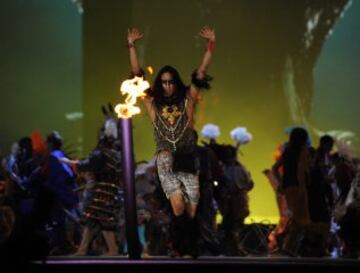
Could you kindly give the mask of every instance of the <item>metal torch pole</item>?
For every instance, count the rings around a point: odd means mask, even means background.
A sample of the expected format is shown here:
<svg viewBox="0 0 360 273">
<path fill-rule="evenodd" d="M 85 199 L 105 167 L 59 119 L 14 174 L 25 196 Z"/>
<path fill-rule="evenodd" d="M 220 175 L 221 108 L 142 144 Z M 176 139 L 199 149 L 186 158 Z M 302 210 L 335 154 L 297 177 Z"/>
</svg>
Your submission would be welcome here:
<svg viewBox="0 0 360 273">
<path fill-rule="evenodd" d="M 127 239 L 129 258 L 132 259 L 140 259 L 141 257 L 140 242 L 139 244 L 138 230 L 136 202 L 134 171 L 133 143 L 132 130 L 132 122 L 130 118 L 128 119 L 121 119 L 122 148 L 122 164 L 123 172 L 124 192 L 124 196 L 126 235 L 126 241 Z"/>
</svg>

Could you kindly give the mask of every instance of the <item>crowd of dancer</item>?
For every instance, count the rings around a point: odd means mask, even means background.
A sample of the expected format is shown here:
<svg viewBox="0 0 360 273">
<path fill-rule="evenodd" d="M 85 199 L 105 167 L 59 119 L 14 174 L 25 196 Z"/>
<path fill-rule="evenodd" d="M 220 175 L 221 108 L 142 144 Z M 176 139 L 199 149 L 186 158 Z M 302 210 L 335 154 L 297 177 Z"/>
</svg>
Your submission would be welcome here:
<svg viewBox="0 0 360 273">
<path fill-rule="evenodd" d="M 336 143 L 334 138 L 326 134 L 320 137 L 318 148 L 312 147 L 307 130 L 299 127 L 291 129 L 289 141 L 278 147 L 276 161 L 272 168 L 264 171 L 274 189 L 281 219 L 276 227 L 269 236 L 269 249 L 293 256 L 315 256 L 319 257 L 328 256 L 358 257 L 360 246 L 360 237 L 358 232 L 360 225 L 359 179 L 360 169 L 359 161 L 354 149 L 350 142 L 340 141 Z M 335 144 L 337 148 L 337 152 L 332 152 Z"/>
<path fill-rule="evenodd" d="M 138 230 L 143 256 L 169 255 L 173 257 L 195 258 L 201 255 L 245 256 L 249 254 L 249 249 L 244 247 L 245 218 L 250 214 L 248 192 L 255 186 L 251 175 L 238 156 L 240 147 L 250 141 L 252 136 L 245 128 L 236 128 L 230 133 L 236 144 L 221 144 L 216 141 L 218 134 L 216 125 L 205 126 L 202 131 L 203 140 L 200 145 L 194 123 L 194 115 L 200 92 L 210 89 L 211 77 L 207 73 L 215 46 L 215 30 L 206 26 L 201 29 L 199 35 L 207 41 L 204 54 L 199 66 L 191 75 L 191 85 L 184 84 L 177 70 L 168 65 L 159 70 L 152 87 L 147 90 L 143 102 L 153 126 L 156 149 L 154 158 L 138 163 L 135 171 Z M 120 126 L 111 106 L 102 108 L 106 120 L 100 130 L 97 145 L 87 157 L 80 160 L 72 157 L 64 150 L 62 136 L 56 131 L 49 134 L 44 141 L 38 132 L 23 138 L 13 145 L 12 153 L 2 159 L 0 178 L 0 257 L 44 258 L 49 255 L 126 255 L 128 247 L 126 238 L 123 199 L 124 186 L 122 182 Z M 342 149 L 333 154 L 334 139 L 328 135 L 321 136 L 319 148 L 312 147 L 306 128 L 296 127 L 291 130 L 288 141 L 279 147 L 277 158 L 273 166 L 264 172 L 274 190 L 279 210 L 280 222 L 266 234 L 268 242 L 266 253 L 274 253 L 293 256 L 326 256 L 334 254 L 349 257 L 357 257 L 359 253 L 360 176 L 358 158 Z M 144 36 L 138 29 L 129 29 L 127 38 L 132 76 L 146 77 L 139 63 L 135 43 Z"/>
<path fill-rule="evenodd" d="M 0 189 L 0 222 L 1 234 L 0 247 L 5 256 L 13 255 L 34 259 L 51 255 L 127 255 L 123 203 L 123 188 L 121 176 L 121 145 L 117 137 L 118 129 L 114 118 L 107 118 L 96 148 L 83 160 L 71 160 L 62 149 L 62 137 L 55 131 L 47 136 L 45 143 L 37 146 L 35 136 L 22 138 L 14 145 L 12 153 L 2 159 Z M 269 227 L 267 235 L 267 251 L 261 254 L 274 254 L 294 256 L 309 256 L 358 257 L 360 245 L 359 227 L 360 223 L 359 190 L 359 171 L 357 158 L 341 147 L 335 153 L 331 153 L 335 140 L 327 134 L 321 137 L 319 147 L 311 147 L 305 128 L 293 128 L 288 141 L 279 147 L 275 163 L 272 168 L 264 171 L 274 189 L 280 216 L 278 225 Z M 194 257 L 205 255 L 245 256 L 254 254 L 242 243 L 246 230 L 244 220 L 250 214 L 248 193 L 254 185 L 250 173 L 238 159 L 240 142 L 234 145 L 217 143 L 215 136 L 210 137 L 203 132 L 201 145 L 197 143 L 195 153 L 199 159 L 200 197 L 193 225 L 177 227 L 171 205 L 162 189 L 156 166 L 156 158 L 138 163 L 135 174 L 136 179 L 138 230 L 143 256 L 181 256 L 180 251 L 186 251 Z"/>
<path fill-rule="evenodd" d="M 20 139 L 13 147 L 12 153 L 2 159 L 1 169 L 0 222 L 1 234 L 0 247 L 4 257 L 15 257 L 23 259 L 38 259 L 53 255 L 111 255 L 127 255 L 127 245 L 125 233 L 125 222 L 123 202 L 123 189 L 121 167 L 121 144 L 119 140 L 119 126 L 110 106 L 108 111 L 105 107 L 106 117 L 104 125 L 101 129 L 97 145 L 85 159 L 79 160 L 72 159 L 63 149 L 63 140 L 60 134 L 56 131 L 49 134 L 44 141 L 37 133 Z M 249 172 L 237 158 L 239 145 L 218 144 L 214 138 L 205 137 L 201 145 L 195 145 L 195 153 L 198 159 L 200 190 L 199 204 L 191 230 L 184 224 L 179 231 L 178 226 L 173 224 L 174 214 L 166 196 L 162 189 L 156 166 L 156 158 L 138 163 L 135 171 L 138 229 L 143 255 L 162 255 L 179 256 L 179 245 L 187 250 L 191 244 L 191 255 L 246 255 L 239 242 L 239 233 L 249 212 L 247 192 L 254 186 Z M 219 215 L 223 216 L 221 223 L 217 220 Z M 189 242 L 183 238 L 190 234 Z"/>
</svg>

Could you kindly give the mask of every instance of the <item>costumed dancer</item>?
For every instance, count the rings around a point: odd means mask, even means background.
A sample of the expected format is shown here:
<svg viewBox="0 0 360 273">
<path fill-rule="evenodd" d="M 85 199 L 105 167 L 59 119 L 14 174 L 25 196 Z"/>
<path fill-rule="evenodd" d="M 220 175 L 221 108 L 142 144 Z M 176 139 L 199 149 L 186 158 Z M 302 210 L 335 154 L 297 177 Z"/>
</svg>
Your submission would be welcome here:
<svg viewBox="0 0 360 273">
<path fill-rule="evenodd" d="M 262 172 L 267 178 L 275 194 L 279 215 L 279 220 L 277 224 L 273 230 L 269 234 L 267 238 L 268 242 L 267 246 L 270 252 L 273 253 L 280 252 L 282 248 L 283 238 L 285 234 L 289 218 L 288 214 L 288 210 L 286 201 L 285 196 L 281 188 L 281 184 L 283 172 L 283 168 L 282 164 L 281 157 L 288 142 L 285 143 L 278 145 L 274 153 L 275 162 L 271 168 L 272 169 L 266 169 Z"/>
<path fill-rule="evenodd" d="M 336 167 L 336 181 L 340 190 L 340 195 L 337 201 L 333 212 L 334 220 L 334 224 L 338 230 L 338 234 L 342 243 L 341 256 L 348 258 L 358 258 L 360 253 L 360 232 L 359 234 L 360 223 L 360 167 L 358 155 L 356 153 L 355 147 L 351 141 L 346 141 L 338 140 L 336 145 L 338 150 L 334 159 Z"/>
<path fill-rule="evenodd" d="M 308 191 L 307 189 L 310 182 L 311 159 L 308 133 L 304 128 L 298 127 L 294 127 L 291 131 L 288 143 L 281 158 L 281 163 L 283 167 L 283 172 L 281 184 L 289 211 L 289 219 L 288 230 L 285 236 L 283 246 L 282 252 L 287 255 L 293 256 L 297 256 L 302 254 L 303 241 L 306 233 L 311 223 L 308 201 Z"/>
<path fill-rule="evenodd" d="M 229 255 L 238 255 L 242 256 L 247 255 L 247 252 L 240 242 L 240 235 L 243 228 L 245 219 L 250 213 L 248 192 L 253 189 L 254 183 L 250 173 L 244 165 L 237 159 L 237 155 L 241 146 L 249 143 L 252 139 L 252 134 L 248 132 L 246 127 L 238 127 L 233 129 L 230 133 L 231 138 L 237 142 L 235 146 L 231 145 L 227 145 L 225 151 L 225 161 L 223 162 L 224 174 L 228 182 L 225 200 L 225 205 L 223 213 L 223 226 L 225 233 L 225 252 Z"/>
<path fill-rule="evenodd" d="M 196 216 L 199 229 L 199 248 L 201 254 L 207 255 L 209 254 L 216 255 L 220 255 L 220 241 L 217 235 L 216 217 L 217 207 L 214 196 L 214 189 L 216 182 L 218 170 L 220 168 L 214 151 L 205 145 L 205 146 L 196 145 L 196 152 L 200 162 L 199 182 L 200 184 L 200 197 Z M 216 137 L 220 134 L 219 128 L 215 125 L 211 124 L 206 124 L 201 131 L 203 138 L 215 141 Z"/>
<path fill-rule="evenodd" d="M 79 161 L 63 158 L 62 161 L 71 165 L 78 172 L 89 172 L 90 178 L 87 182 L 85 188 L 83 206 L 81 217 L 81 222 L 84 226 L 82 238 L 80 245 L 75 255 L 81 256 L 86 255 L 92 239 L 97 232 L 101 232 L 105 240 L 107 247 L 107 252 L 103 255 L 108 256 L 114 256 L 119 254 L 115 236 L 115 231 L 119 222 L 120 210 L 122 202 L 120 192 L 122 187 L 119 183 L 121 172 L 121 149 L 118 137 L 119 135 L 116 118 L 108 118 L 105 123 L 103 132 L 101 134 L 97 146 L 86 159 Z"/>
<path fill-rule="evenodd" d="M 170 202 L 174 215 L 171 227 L 172 242 L 175 249 L 182 256 L 197 256 L 196 246 L 194 246 L 196 239 L 191 237 L 195 234 L 196 226 L 194 219 L 199 198 L 199 191 L 198 170 L 194 154 L 195 141 L 194 128 L 194 109 L 198 101 L 199 89 L 208 89 L 211 78 L 206 73 L 212 57 L 215 43 L 215 30 L 206 26 L 200 30 L 200 36 L 207 40 L 208 44 L 200 66 L 192 73 L 192 82 L 190 86 L 185 85 L 176 69 L 168 65 L 160 69 L 152 88 L 147 91 L 147 95 L 143 101 L 153 124 L 157 156 L 157 170 L 162 188 Z M 128 43 L 132 73 L 138 76 L 142 74 L 136 51 L 135 42 L 144 36 L 138 29 L 128 29 Z"/>
</svg>

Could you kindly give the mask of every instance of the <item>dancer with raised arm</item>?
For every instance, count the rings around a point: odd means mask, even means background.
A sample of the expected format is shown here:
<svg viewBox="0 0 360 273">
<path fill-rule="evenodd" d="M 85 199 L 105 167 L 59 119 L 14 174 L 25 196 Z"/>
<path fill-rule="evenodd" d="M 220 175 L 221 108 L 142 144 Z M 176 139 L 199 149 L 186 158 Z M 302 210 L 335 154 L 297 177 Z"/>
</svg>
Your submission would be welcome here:
<svg viewBox="0 0 360 273">
<path fill-rule="evenodd" d="M 183 83 L 178 72 L 174 67 L 167 65 L 160 69 L 151 88 L 147 91 L 147 95 L 143 100 L 154 129 L 154 135 L 156 143 L 157 163 L 157 172 L 163 190 L 171 205 L 174 217 L 171 226 L 171 238 L 175 252 L 182 256 L 197 257 L 195 233 L 196 225 L 194 219 L 199 198 L 198 164 L 194 153 L 196 141 L 194 130 L 194 110 L 197 103 L 200 89 L 210 89 L 209 82 L 212 78 L 206 74 L 213 54 L 215 42 L 215 30 L 205 25 L 200 31 L 199 35 L 207 41 L 207 46 L 200 66 L 192 73 L 191 84 L 188 86 Z M 143 34 L 137 29 L 128 29 L 128 42 L 130 62 L 133 75 L 142 76 L 143 72 L 139 63 L 135 43 L 142 38 Z"/>
</svg>

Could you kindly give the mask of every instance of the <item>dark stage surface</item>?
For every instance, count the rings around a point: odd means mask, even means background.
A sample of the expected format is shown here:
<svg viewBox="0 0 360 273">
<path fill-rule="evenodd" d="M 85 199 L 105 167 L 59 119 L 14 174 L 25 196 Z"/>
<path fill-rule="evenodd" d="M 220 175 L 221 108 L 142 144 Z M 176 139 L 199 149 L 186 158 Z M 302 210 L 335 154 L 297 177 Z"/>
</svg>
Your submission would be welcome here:
<svg viewBox="0 0 360 273">
<path fill-rule="evenodd" d="M 273 272 L 321 272 L 360 272 L 360 259 L 331 258 L 295 258 L 280 256 L 245 256 L 247 257 L 202 256 L 195 260 L 190 259 L 170 258 L 162 256 L 158 256 L 139 260 L 130 260 L 126 257 L 122 256 L 114 257 L 83 257 L 60 256 L 56 257 L 50 257 L 44 262 L 35 261 L 29 265 L 32 272 L 99 272 L 171 272 L 208 272 L 212 271 L 219 272 L 262 272 L 269 270 Z"/>
</svg>

